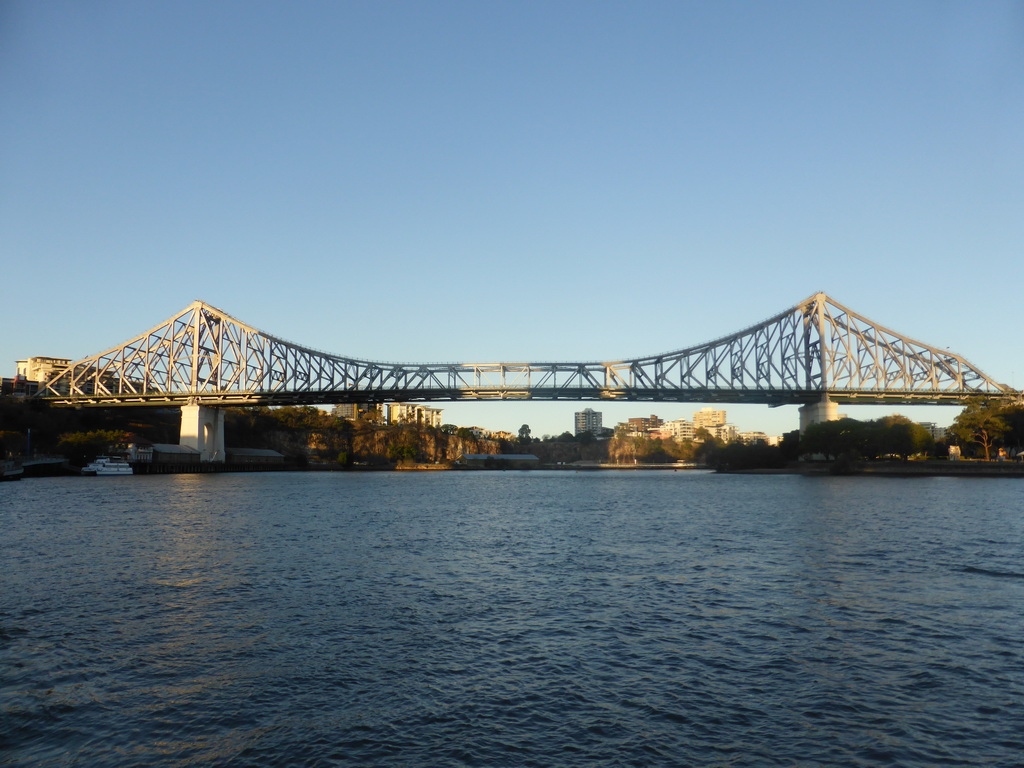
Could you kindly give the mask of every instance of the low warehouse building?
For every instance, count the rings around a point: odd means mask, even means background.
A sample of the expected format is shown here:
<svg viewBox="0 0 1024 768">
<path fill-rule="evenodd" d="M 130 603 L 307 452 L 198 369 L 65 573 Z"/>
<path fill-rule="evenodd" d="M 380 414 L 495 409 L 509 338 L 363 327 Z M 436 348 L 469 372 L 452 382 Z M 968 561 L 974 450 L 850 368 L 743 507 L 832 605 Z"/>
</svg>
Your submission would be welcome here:
<svg viewBox="0 0 1024 768">
<path fill-rule="evenodd" d="M 152 463 L 157 464 L 198 464 L 200 461 L 200 453 L 196 449 L 186 446 L 174 444 L 161 444 L 157 443 L 152 445 Z"/>
<path fill-rule="evenodd" d="M 235 464 L 283 464 L 285 459 L 284 455 L 274 450 L 268 449 L 234 448 L 227 448 L 226 451 L 228 463 Z"/>
</svg>

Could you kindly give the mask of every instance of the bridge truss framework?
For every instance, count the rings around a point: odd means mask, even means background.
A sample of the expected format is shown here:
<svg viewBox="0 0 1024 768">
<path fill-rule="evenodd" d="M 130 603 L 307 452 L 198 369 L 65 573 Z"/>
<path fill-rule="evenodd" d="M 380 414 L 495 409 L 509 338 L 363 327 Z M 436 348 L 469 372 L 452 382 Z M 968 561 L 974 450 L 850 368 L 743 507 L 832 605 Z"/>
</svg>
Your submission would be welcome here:
<svg viewBox="0 0 1024 768">
<path fill-rule="evenodd" d="M 611 362 L 409 364 L 370 362 L 319 352 L 259 331 L 204 302 L 196 301 L 171 318 L 131 340 L 60 370 L 41 386 L 40 395 L 56 404 L 94 406 L 180 404 L 219 406 L 482 400 L 617 400 L 787 404 L 809 404 L 827 397 L 837 403 L 956 403 L 972 396 L 1020 396 L 1014 389 L 993 380 L 961 356 L 912 340 L 865 318 L 820 292 L 791 308 L 744 330 L 703 344 L 659 355 Z"/>
</svg>

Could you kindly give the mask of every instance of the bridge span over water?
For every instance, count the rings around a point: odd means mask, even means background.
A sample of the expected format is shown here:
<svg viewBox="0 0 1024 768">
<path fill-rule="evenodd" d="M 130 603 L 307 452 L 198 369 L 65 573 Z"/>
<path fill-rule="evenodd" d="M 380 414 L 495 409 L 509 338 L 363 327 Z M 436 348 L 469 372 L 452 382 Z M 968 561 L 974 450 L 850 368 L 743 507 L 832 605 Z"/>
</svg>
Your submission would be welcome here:
<svg viewBox="0 0 1024 768">
<path fill-rule="evenodd" d="M 811 404 L 827 399 L 836 403 L 956 403 L 974 395 L 999 396 L 1018 395 L 1010 386 L 999 384 L 961 356 L 908 338 L 866 318 L 819 292 L 783 312 L 733 334 L 672 352 L 633 359 L 597 362 L 384 363 L 324 353 L 267 334 L 204 302 L 196 301 L 171 318 L 128 341 L 55 372 L 41 387 L 40 396 L 56 404 L 80 406 L 175 405 L 225 406 L 478 400 L 675 401 L 720 403 Z"/>
<path fill-rule="evenodd" d="M 836 403 L 958 403 L 971 396 L 1020 397 L 1014 389 L 995 381 L 959 355 L 904 337 L 819 293 L 762 322 L 713 341 L 654 356 L 602 362 L 380 363 L 325 353 L 267 334 L 202 301 L 195 301 L 173 317 L 126 342 L 54 371 L 40 387 L 39 396 L 60 406 L 182 406 L 181 443 L 199 451 L 202 460 L 224 460 L 224 406 L 488 400 L 641 401 L 786 404 L 801 404 L 801 425 L 837 418 Z"/>
</svg>

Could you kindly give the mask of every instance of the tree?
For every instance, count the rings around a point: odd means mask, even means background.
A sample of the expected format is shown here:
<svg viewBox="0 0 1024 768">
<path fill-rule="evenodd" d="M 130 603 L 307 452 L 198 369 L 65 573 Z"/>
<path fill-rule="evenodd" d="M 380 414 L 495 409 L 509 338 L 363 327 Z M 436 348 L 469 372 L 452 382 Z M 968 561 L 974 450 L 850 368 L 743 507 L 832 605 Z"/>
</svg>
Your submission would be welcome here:
<svg viewBox="0 0 1024 768">
<path fill-rule="evenodd" d="M 521 445 L 528 445 L 531 441 L 531 430 L 528 424 L 523 424 L 518 431 L 518 440 Z"/>
<path fill-rule="evenodd" d="M 786 462 L 781 449 L 775 446 L 770 446 L 760 440 L 749 446 L 737 441 L 720 448 L 715 459 L 715 466 L 717 471 L 722 472 L 764 468 L 780 468 L 785 466 Z"/>
<path fill-rule="evenodd" d="M 1009 430 L 1009 426 L 1000 414 L 999 406 L 975 399 L 969 402 L 962 412 L 957 416 L 949 430 L 951 434 L 959 440 L 979 445 L 984 451 L 986 461 L 990 460 L 990 452 L 992 447 L 999 438 Z"/>
<path fill-rule="evenodd" d="M 798 459 L 801 453 L 800 442 L 800 435 L 799 430 L 793 430 L 784 434 L 779 447 L 783 458 L 787 461 L 794 461 Z"/>
<path fill-rule="evenodd" d="M 856 420 L 847 418 L 839 420 L 829 421 L 809 425 L 800 439 L 800 452 L 806 455 L 821 454 L 827 459 L 833 459 L 844 453 L 856 452 L 863 455 L 863 449 L 868 439 L 867 431 L 862 423 Z"/>
<path fill-rule="evenodd" d="M 675 457 L 666 450 L 666 447 L 661 439 L 641 438 L 641 449 L 638 454 L 638 460 L 642 463 L 652 463 L 663 464 L 675 462 Z"/>
<path fill-rule="evenodd" d="M 931 449 L 934 440 L 928 430 L 919 424 L 902 415 L 895 414 L 884 417 L 876 422 L 877 441 L 878 453 L 898 456 L 905 459 L 915 454 L 925 453 Z"/>
<path fill-rule="evenodd" d="M 388 458 L 393 461 L 414 460 L 417 456 L 418 451 L 416 445 L 411 442 L 401 442 L 390 445 L 388 449 Z"/>
<path fill-rule="evenodd" d="M 724 446 L 724 442 L 717 438 L 711 436 L 697 447 L 694 454 L 694 458 L 698 464 L 702 464 L 711 467 L 716 467 L 719 453 Z"/>
<path fill-rule="evenodd" d="M 124 449 L 132 438 L 128 433 L 120 430 L 95 430 L 87 432 L 66 433 L 60 436 L 58 448 L 75 466 L 82 466 L 95 459 L 98 455 Z"/>
<path fill-rule="evenodd" d="M 1000 413 L 1001 417 L 1007 425 L 1008 429 L 1002 436 L 1002 444 L 1012 448 L 1014 454 L 1024 449 L 1024 408 L 1020 405 L 1011 405 L 1002 409 Z"/>
<path fill-rule="evenodd" d="M 370 404 L 360 415 L 361 420 L 373 424 L 382 424 L 384 421 L 384 416 L 382 408 L 380 404 Z"/>
</svg>

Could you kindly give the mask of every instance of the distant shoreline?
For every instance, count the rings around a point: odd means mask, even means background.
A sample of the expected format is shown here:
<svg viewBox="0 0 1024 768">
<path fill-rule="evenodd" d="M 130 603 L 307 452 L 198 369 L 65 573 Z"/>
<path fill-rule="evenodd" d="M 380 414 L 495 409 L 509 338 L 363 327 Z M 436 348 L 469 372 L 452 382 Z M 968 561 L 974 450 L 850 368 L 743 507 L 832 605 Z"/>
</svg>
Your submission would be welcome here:
<svg viewBox="0 0 1024 768">
<path fill-rule="evenodd" d="M 937 477 L 991 477 L 1024 478 L 1024 463 L 1010 462 L 957 461 L 932 460 L 928 461 L 901 461 L 861 462 L 837 470 L 835 462 L 794 462 L 784 467 L 717 471 L 712 467 L 692 465 L 660 464 L 631 464 L 546 465 L 525 469 L 516 467 L 484 469 L 455 468 L 450 471 L 570 471 L 579 472 L 612 471 L 700 471 L 725 475 L 796 475 L 812 477 L 823 476 Z M 443 468 L 437 465 L 420 465 L 395 468 L 383 471 L 449 471 L 447 467 Z"/>
<path fill-rule="evenodd" d="M 838 470 L 833 462 L 806 462 L 777 469 L 756 469 L 729 471 L 721 474 L 794 474 L 806 476 L 873 476 L 896 477 L 989 477 L 1024 478 L 1024 464 L 1014 462 L 952 461 L 924 461 L 861 462 Z"/>
<path fill-rule="evenodd" d="M 135 474 L 189 474 L 289 472 L 475 472 L 484 471 L 543 472 L 559 471 L 572 472 L 632 472 L 699 471 L 705 473 L 725 475 L 797 475 L 807 477 L 842 476 L 906 477 L 929 477 L 1024 478 L 1024 463 L 1013 462 L 951 461 L 932 460 L 928 461 L 905 461 L 861 462 L 841 467 L 832 462 L 794 462 L 782 468 L 759 468 L 716 471 L 713 467 L 672 464 L 627 464 L 543 465 L 531 467 L 508 467 L 478 468 L 454 467 L 442 464 L 423 464 L 344 467 L 336 464 L 282 465 L 229 465 L 210 463 L 199 468 L 195 465 L 166 465 L 155 471 L 151 466 Z M 25 473 L 25 479 L 69 475 L 65 467 L 63 472 Z"/>
</svg>

